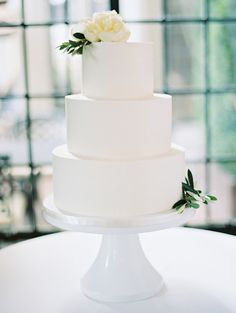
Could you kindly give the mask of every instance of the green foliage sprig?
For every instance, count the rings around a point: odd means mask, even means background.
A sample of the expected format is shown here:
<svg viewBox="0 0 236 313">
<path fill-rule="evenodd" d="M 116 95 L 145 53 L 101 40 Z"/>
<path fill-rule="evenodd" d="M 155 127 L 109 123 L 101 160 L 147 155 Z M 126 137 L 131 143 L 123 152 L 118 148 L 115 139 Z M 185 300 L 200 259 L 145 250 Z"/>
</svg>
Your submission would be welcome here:
<svg viewBox="0 0 236 313">
<path fill-rule="evenodd" d="M 74 33 L 73 36 L 78 40 L 69 40 L 68 42 L 64 42 L 60 45 L 58 46 L 59 50 L 62 50 L 67 53 L 72 55 L 81 54 L 83 53 L 83 50 L 84 46 L 89 45 L 92 43 L 86 39 L 83 33 Z"/>
<path fill-rule="evenodd" d="M 198 209 L 200 206 L 199 202 L 202 203 L 207 204 L 211 201 L 216 201 L 217 199 L 214 195 L 206 194 L 208 195 L 203 195 L 202 191 L 200 190 L 195 189 L 194 183 L 193 176 L 190 170 L 188 168 L 187 176 L 184 182 L 182 182 L 182 198 L 173 205 L 172 208 L 176 210 L 180 213 L 184 213 L 182 212 L 186 209 L 184 208 L 191 208 Z"/>
</svg>

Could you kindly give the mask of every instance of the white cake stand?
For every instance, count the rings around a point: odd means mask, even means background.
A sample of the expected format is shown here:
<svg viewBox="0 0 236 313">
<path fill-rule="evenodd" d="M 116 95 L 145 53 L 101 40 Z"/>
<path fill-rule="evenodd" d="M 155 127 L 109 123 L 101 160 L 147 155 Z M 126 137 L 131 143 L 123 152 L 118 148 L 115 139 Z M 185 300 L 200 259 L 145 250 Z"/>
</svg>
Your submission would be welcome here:
<svg viewBox="0 0 236 313">
<path fill-rule="evenodd" d="M 108 219 L 96 217 L 66 215 L 57 209 L 54 204 L 53 196 L 49 196 L 44 203 L 45 208 L 43 213 L 46 220 L 51 224 L 65 230 L 77 231 L 90 233 L 103 234 L 101 246 L 97 256 L 93 264 L 81 281 L 81 287 L 84 294 L 90 298 L 98 301 L 109 302 L 130 302 L 149 298 L 157 294 L 162 288 L 163 284 L 163 280 L 160 274 L 154 269 L 145 256 L 140 243 L 138 233 L 150 232 L 164 229 L 181 225 L 188 221 L 195 213 L 195 209 L 186 209 L 184 213 L 180 214 L 173 210 L 167 212 L 136 217 L 128 219 Z"/>
</svg>

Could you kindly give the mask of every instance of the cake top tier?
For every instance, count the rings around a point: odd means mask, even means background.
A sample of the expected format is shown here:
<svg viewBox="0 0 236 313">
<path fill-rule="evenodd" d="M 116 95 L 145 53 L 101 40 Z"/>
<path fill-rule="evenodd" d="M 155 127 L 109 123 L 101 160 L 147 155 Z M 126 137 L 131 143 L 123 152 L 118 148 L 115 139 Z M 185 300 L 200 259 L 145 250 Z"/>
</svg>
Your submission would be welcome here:
<svg viewBox="0 0 236 313">
<path fill-rule="evenodd" d="M 71 55 L 82 54 L 82 94 L 90 98 L 99 99 L 138 99 L 149 98 L 153 93 L 153 47 L 151 43 L 127 42 L 131 33 L 122 18 L 116 11 L 97 12 L 90 18 L 86 18 L 81 21 L 71 29 L 70 38 L 69 42 L 63 42 L 58 48 Z"/>
<path fill-rule="evenodd" d="M 84 47 L 82 58 L 82 94 L 88 97 L 99 99 L 132 99 L 149 98 L 153 93 L 153 47 L 152 43 L 132 42 L 122 42 L 118 43 L 106 42 L 99 42 Z"/>
</svg>

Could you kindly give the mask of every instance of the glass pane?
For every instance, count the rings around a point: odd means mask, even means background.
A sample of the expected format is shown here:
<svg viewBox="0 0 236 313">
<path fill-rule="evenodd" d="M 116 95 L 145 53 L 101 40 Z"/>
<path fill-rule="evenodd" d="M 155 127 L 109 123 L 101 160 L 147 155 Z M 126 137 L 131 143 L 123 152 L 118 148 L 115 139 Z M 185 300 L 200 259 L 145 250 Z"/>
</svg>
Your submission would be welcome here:
<svg viewBox="0 0 236 313">
<path fill-rule="evenodd" d="M 70 20 L 72 22 L 77 22 L 82 18 L 91 16 L 95 12 L 109 10 L 110 6 L 110 0 L 41 0 L 39 1 L 25 0 L 25 11 L 26 23 L 39 23 L 58 22 L 62 22 L 66 20 Z"/>
<path fill-rule="evenodd" d="M 26 106 L 24 100 L 16 99 L 11 99 L 7 100 L 0 100 L 0 154 L 10 156 L 10 162 L 14 164 L 24 164 L 28 162 L 27 146 L 26 127 L 25 119 L 26 113 Z"/>
<path fill-rule="evenodd" d="M 8 184 L 11 191 L 10 198 L 6 196 L 6 192 L 3 199 L 0 204 L 4 207 L 4 211 L 0 211 L 0 231 L 4 231 L 10 233 L 21 231 L 32 231 L 29 220 L 29 208 L 31 208 L 30 197 L 31 192 L 30 177 L 30 168 L 24 166 L 19 167 L 11 167 L 9 170 L 10 180 L 8 180 Z M 5 176 L 5 183 L 7 183 L 7 180 Z"/>
<path fill-rule="evenodd" d="M 236 171 L 236 161 L 231 163 L 223 164 L 215 163 L 217 164 L 211 164 L 211 186 L 210 191 L 216 195 L 217 195 L 218 201 L 211 204 L 211 222 L 216 223 L 226 223 L 231 219 L 236 217 L 236 183 L 235 179 Z"/>
<path fill-rule="evenodd" d="M 20 28 L 15 27 L 11 27 L 5 28 L 0 28 L 0 49 L 1 53 L 0 64 L 1 73 L 5 73 L 0 75 L 0 96 L 6 96 L 10 94 L 21 94 L 21 95 L 25 93 L 24 82 L 24 65 L 22 53 L 23 49 L 22 48 L 22 32 Z"/>
<path fill-rule="evenodd" d="M 26 23 L 41 23 L 50 21 L 50 10 L 49 1 L 47 0 L 34 1 L 30 0 L 24 0 L 25 20 Z"/>
<path fill-rule="evenodd" d="M 189 89 L 198 88 L 204 88 L 204 56 L 203 27 L 202 25 L 188 24 L 183 24 L 167 25 L 167 37 L 168 49 L 166 53 L 167 54 L 168 82 L 169 87 L 174 89 L 179 88 Z"/>
<path fill-rule="evenodd" d="M 66 2 L 68 1 L 62 0 L 42 0 L 38 1 L 26 0 L 24 1 L 25 5 L 25 21 L 27 24 L 36 23 L 60 22 L 62 22 L 67 18 L 66 13 Z"/>
<path fill-rule="evenodd" d="M 11 205 L 11 201 L 13 190 L 13 186 L 14 186 L 11 173 L 11 165 L 10 158 L 7 156 L 0 155 L 0 231 L 8 231 L 11 226 L 12 222 Z"/>
<path fill-rule="evenodd" d="M 60 87 L 60 91 L 63 95 L 65 92 L 66 77 L 65 72 L 65 56 L 57 50 L 57 46 L 60 41 L 64 39 L 67 35 L 67 27 L 63 25 L 58 25 L 53 27 L 51 33 L 49 27 L 35 27 L 27 29 L 27 41 L 28 63 L 29 89 L 31 95 L 50 95 L 57 92 Z M 60 33 L 56 33 L 60 30 Z"/>
<path fill-rule="evenodd" d="M 155 91 L 159 91 L 162 89 L 163 85 L 163 43 L 162 39 L 163 35 L 163 28 L 161 25 L 157 24 L 135 24 L 129 23 L 128 26 L 131 32 L 130 41 L 140 41 L 153 42 L 154 46 L 154 87 Z"/>
<path fill-rule="evenodd" d="M 50 46 L 49 48 L 51 53 L 50 62 L 51 62 L 52 80 L 54 93 L 57 94 L 63 95 L 67 93 L 67 90 L 71 90 L 71 81 L 69 75 L 69 64 L 70 60 L 74 58 L 61 51 L 57 48 L 61 43 L 68 40 L 69 30 L 68 26 L 61 24 L 50 27 Z"/>
<path fill-rule="evenodd" d="M 205 156 L 205 138 L 204 115 L 204 96 L 193 96 L 185 95 L 183 96 L 173 96 L 173 142 L 182 146 L 186 149 L 186 154 L 187 160 L 202 160 Z"/>
<path fill-rule="evenodd" d="M 236 16 L 236 1 L 234 0 L 211 0 L 209 1 L 210 11 L 210 15 L 213 17 L 232 17 Z"/>
<path fill-rule="evenodd" d="M 62 22 L 68 19 L 67 12 L 67 1 L 65 0 L 48 0 L 49 5 L 50 19 L 53 22 Z"/>
<path fill-rule="evenodd" d="M 82 19 L 86 17 L 91 17 L 94 12 L 105 11 L 110 9 L 110 1 L 108 0 L 68 0 L 69 14 L 69 18 L 71 22 L 77 22 Z"/>
<path fill-rule="evenodd" d="M 210 53 L 209 57 L 210 73 L 210 82 L 212 88 L 224 87 L 228 87 L 235 88 L 236 84 L 236 64 L 235 60 L 236 56 L 236 44 L 235 39 L 236 27 L 236 23 L 225 24 L 211 23 L 209 28 L 210 34 Z"/>
<path fill-rule="evenodd" d="M 128 21 L 137 20 L 150 20 L 157 19 L 162 17 L 162 1 L 160 0 L 130 0 L 128 1 L 124 0 L 120 0 L 119 3 L 120 13 L 125 20 L 130 20 Z"/>
<path fill-rule="evenodd" d="M 33 154 L 34 161 L 37 165 L 46 164 L 51 164 L 52 160 L 52 150 L 58 145 L 65 143 L 65 121 L 64 102 L 64 98 L 60 99 L 33 99 L 30 103 L 31 107 L 32 127 Z"/>
<path fill-rule="evenodd" d="M 229 157 L 233 155 L 236 156 L 236 94 L 225 94 L 223 95 L 211 95 L 210 100 L 210 120 L 211 134 L 212 138 L 211 150 L 212 155 L 216 157 Z"/>
<path fill-rule="evenodd" d="M 166 1 L 167 9 L 167 13 L 168 17 L 185 17 L 189 18 L 194 17 L 199 17 L 203 16 L 204 8 L 204 0 L 197 0 L 199 1 L 193 0 L 187 0 L 189 1 L 183 0 L 163 0 Z"/>
<path fill-rule="evenodd" d="M 21 1 L 17 0 L 9 0 L 5 2 L 7 3 L 2 3 L 5 1 L 1 1 L 1 17 L 1 22 L 12 23 L 14 24 L 22 22 L 21 21 L 22 16 L 21 11 Z"/>
</svg>

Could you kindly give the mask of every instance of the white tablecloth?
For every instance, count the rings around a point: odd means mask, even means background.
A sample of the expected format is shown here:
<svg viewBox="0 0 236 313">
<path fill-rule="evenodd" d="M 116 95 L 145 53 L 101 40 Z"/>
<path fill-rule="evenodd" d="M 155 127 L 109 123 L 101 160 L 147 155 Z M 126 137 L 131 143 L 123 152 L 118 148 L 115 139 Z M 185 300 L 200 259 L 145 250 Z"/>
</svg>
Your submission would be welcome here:
<svg viewBox="0 0 236 313">
<path fill-rule="evenodd" d="M 144 301 L 124 304 L 120 303 L 116 304 L 99 303 L 91 300 L 82 295 L 80 291 L 80 279 L 92 263 L 97 253 L 101 237 L 99 235 L 65 232 L 46 236 L 30 240 L 0 250 L 0 313 L 108 313 L 112 312 L 127 313 L 135 312 L 150 313 L 165 312 L 172 313 L 236 313 L 236 237 L 208 231 L 178 228 L 141 235 L 144 250 L 148 258 L 164 277 L 165 287 L 158 296 Z"/>
</svg>

